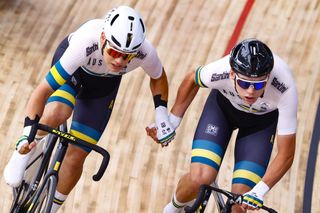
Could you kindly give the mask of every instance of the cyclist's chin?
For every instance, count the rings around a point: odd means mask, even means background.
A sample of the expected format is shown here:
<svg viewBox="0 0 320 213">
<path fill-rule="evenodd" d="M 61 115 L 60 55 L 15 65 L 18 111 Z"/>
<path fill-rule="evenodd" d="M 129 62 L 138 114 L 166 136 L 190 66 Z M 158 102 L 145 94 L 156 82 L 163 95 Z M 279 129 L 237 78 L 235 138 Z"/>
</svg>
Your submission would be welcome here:
<svg viewBox="0 0 320 213">
<path fill-rule="evenodd" d="M 108 69 L 112 71 L 113 72 L 120 72 L 123 68 L 124 67 L 116 65 L 110 64 L 108 65 Z"/>
<path fill-rule="evenodd" d="M 241 98 L 243 99 L 243 101 L 248 104 L 254 104 L 257 100 L 259 98 L 255 97 L 249 97 L 245 96 Z"/>
</svg>

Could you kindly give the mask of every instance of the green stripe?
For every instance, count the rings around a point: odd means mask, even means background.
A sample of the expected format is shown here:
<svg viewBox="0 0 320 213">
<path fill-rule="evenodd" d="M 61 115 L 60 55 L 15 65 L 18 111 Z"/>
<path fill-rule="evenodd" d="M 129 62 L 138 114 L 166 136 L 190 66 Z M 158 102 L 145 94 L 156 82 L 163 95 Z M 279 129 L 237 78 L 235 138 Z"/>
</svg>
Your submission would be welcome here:
<svg viewBox="0 0 320 213">
<path fill-rule="evenodd" d="M 198 86 L 207 88 L 207 86 L 201 81 L 200 76 L 200 71 L 201 71 L 203 67 L 201 66 L 199 66 L 196 70 L 195 77 L 195 81 Z"/>
<path fill-rule="evenodd" d="M 24 135 L 20 137 L 16 143 L 16 149 L 22 141 L 27 140 L 28 137 Z"/>
<path fill-rule="evenodd" d="M 174 200 L 174 198 L 172 198 L 172 204 L 177 208 L 181 208 L 185 206 L 181 206 L 177 204 L 176 203 Z"/>
</svg>

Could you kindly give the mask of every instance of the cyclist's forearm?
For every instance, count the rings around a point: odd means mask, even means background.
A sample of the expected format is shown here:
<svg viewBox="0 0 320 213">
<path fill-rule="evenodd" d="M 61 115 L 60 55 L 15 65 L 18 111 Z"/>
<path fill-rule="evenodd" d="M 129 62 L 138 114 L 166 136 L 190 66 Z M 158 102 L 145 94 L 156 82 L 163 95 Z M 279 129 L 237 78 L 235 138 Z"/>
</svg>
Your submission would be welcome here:
<svg viewBox="0 0 320 213">
<path fill-rule="evenodd" d="M 153 96 L 160 95 L 161 100 L 166 101 L 167 103 L 168 99 L 168 83 L 166 74 L 164 70 L 163 71 L 161 77 L 158 79 L 151 79 L 150 82 L 150 88 Z"/>
<path fill-rule="evenodd" d="M 282 178 L 289 169 L 291 167 L 293 160 L 293 156 L 289 158 L 285 158 L 281 156 L 276 156 L 274 160 L 271 163 L 265 175 L 262 180 L 271 188 Z"/>
<path fill-rule="evenodd" d="M 278 153 L 270 164 L 263 178 L 262 179 L 270 188 L 274 186 L 285 174 L 290 168 L 292 164 L 294 159 L 295 147 L 295 135 L 290 135 L 286 136 L 278 136 L 277 145 L 278 143 Z"/>
<path fill-rule="evenodd" d="M 194 78 L 194 71 L 190 71 L 187 75 L 179 87 L 176 98 L 175 102 L 171 110 L 172 113 L 177 116 L 182 117 L 189 106 L 193 100 L 197 93 L 199 88 L 195 83 Z"/>
<path fill-rule="evenodd" d="M 27 104 L 26 111 L 26 116 L 30 117 L 32 120 L 37 115 L 41 117 L 42 114 L 45 106 L 45 104 L 48 98 L 53 92 L 53 91 L 45 79 L 44 81 L 39 84 L 38 86 L 33 92 Z"/>
</svg>

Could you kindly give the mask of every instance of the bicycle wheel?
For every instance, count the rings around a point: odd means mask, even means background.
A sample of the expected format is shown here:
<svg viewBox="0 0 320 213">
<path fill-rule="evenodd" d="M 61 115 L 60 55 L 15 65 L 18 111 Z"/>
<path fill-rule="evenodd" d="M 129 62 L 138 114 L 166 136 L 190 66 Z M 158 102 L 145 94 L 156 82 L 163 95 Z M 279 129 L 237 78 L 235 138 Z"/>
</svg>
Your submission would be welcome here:
<svg viewBox="0 0 320 213">
<path fill-rule="evenodd" d="M 26 169 L 23 180 L 19 187 L 13 189 L 13 201 L 10 212 L 13 213 L 21 212 L 25 212 L 28 207 L 31 200 L 43 177 L 48 169 L 51 156 L 53 150 L 58 137 L 51 135 L 47 135 L 48 139 L 46 140 L 45 144 L 37 144 L 40 145 L 36 147 L 36 150 L 31 159 Z"/>
<path fill-rule="evenodd" d="M 221 194 L 214 191 L 212 191 L 212 194 L 214 198 L 216 206 L 217 206 L 218 212 L 222 212 L 225 207 L 225 202 Z M 218 188 L 218 186 L 216 182 L 214 182 L 210 185 L 217 188 Z"/>
<path fill-rule="evenodd" d="M 56 190 L 57 184 L 57 177 L 54 175 L 50 175 L 47 180 L 43 189 L 37 200 L 34 204 L 35 207 L 31 210 L 31 212 L 38 213 L 50 213 L 53 202 L 54 196 Z"/>
<path fill-rule="evenodd" d="M 28 165 L 24 175 L 24 178 L 22 182 L 19 187 L 15 188 L 13 188 L 13 201 L 10 212 L 14 213 L 24 211 L 23 209 L 24 204 L 26 204 L 28 199 L 32 196 L 33 192 L 32 188 L 33 189 L 37 187 L 37 179 L 34 178 L 34 174 L 38 174 L 41 166 L 41 162 L 43 158 L 43 154 L 42 152 L 38 152 L 37 154 L 36 152 L 34 157 Z M 48 165 L 44 165 L 45 167 L 44 171 L 46 171 L 48 167 Z"/>
</svg>

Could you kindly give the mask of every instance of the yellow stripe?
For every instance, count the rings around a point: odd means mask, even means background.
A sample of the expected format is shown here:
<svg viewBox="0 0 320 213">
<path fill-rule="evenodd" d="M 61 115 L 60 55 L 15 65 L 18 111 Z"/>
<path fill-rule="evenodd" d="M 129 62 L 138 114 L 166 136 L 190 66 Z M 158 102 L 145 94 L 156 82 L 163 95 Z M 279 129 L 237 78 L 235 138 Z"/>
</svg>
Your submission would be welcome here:
<svg viewBox="0 0 320 213">
<path fill-rule="evenodd" d="M 29 212 L 33 209 L 34 203 L 31 203 L 31 204 L 28 209 L 28 213 Z"/>
<path fill-rule="evenodd" d="M 197 81 L 198 85 L 200 85 L 201 87 L 205 87 L 202 83 L 200 77 L 200 72 L 202 68 L 203 67 L 199 67 L 196 72 L 197 72 L 197 76 L 198 82 Z"/>
<path fill-rule="evenodd" d="M 60 201 L 54 198 L 53 202 L 58 204 L 61 205 L 65 202 L 64 201 Z"/>
<path fill-rule="evenodd" d="M 59 73 L 55 66 L 53 66 L 50 70 L 51 73 L 55 80 L 60 86 L 64 84 L 66 81 Z"/>
<path fill-rule="evenodd" d="M 245 199 L 250 202 L 255 204 L 259 204 L 260 203 L 256 200 L 249 197 L 246 197 Z"/>
<path fill-rule="evenodd" d="M 58 170 L 60 166 L 60 162 L 56 162 L 54 168 L 52 168 L 56 171 L 58 171 Z"/>
<path fill-rule="evenodd" d="M 209 159 L 213 161 L 217 164 L 220 165 L 221 163 L 221 157 L 215 153 L 211 151 L 202 149 L 193 149 L 192 151 L 192 155 L 193 157 L 196 156 L 204 157 Z"/>
<path fill-rule="evenodd" d="M 233 178 L 243 178 L 248 179 L 256 183 L 258 183 L 261 179 L 261 177 L 256 174 L 252 172 L 247 170 L 239 169 L 240 170 L 236 170 L 233 174 Z"/>
<path fill-rule="evenodd" d="M 75 105 L 75 97 L 69 93 L 63 90 L 57 90 L 51 95 L 52 97 L 55 96 L 62 97 L 68 100 L 74 105 Z"/>
<path fill-rule="evenodd" d="M 97 144 L 97 141 L 90 137 L 78 131 L 74 130 L 71 129 L 70 131 L 70 135 L 71 134 L 85 141 L 93 144 Z"/>
</svg>

